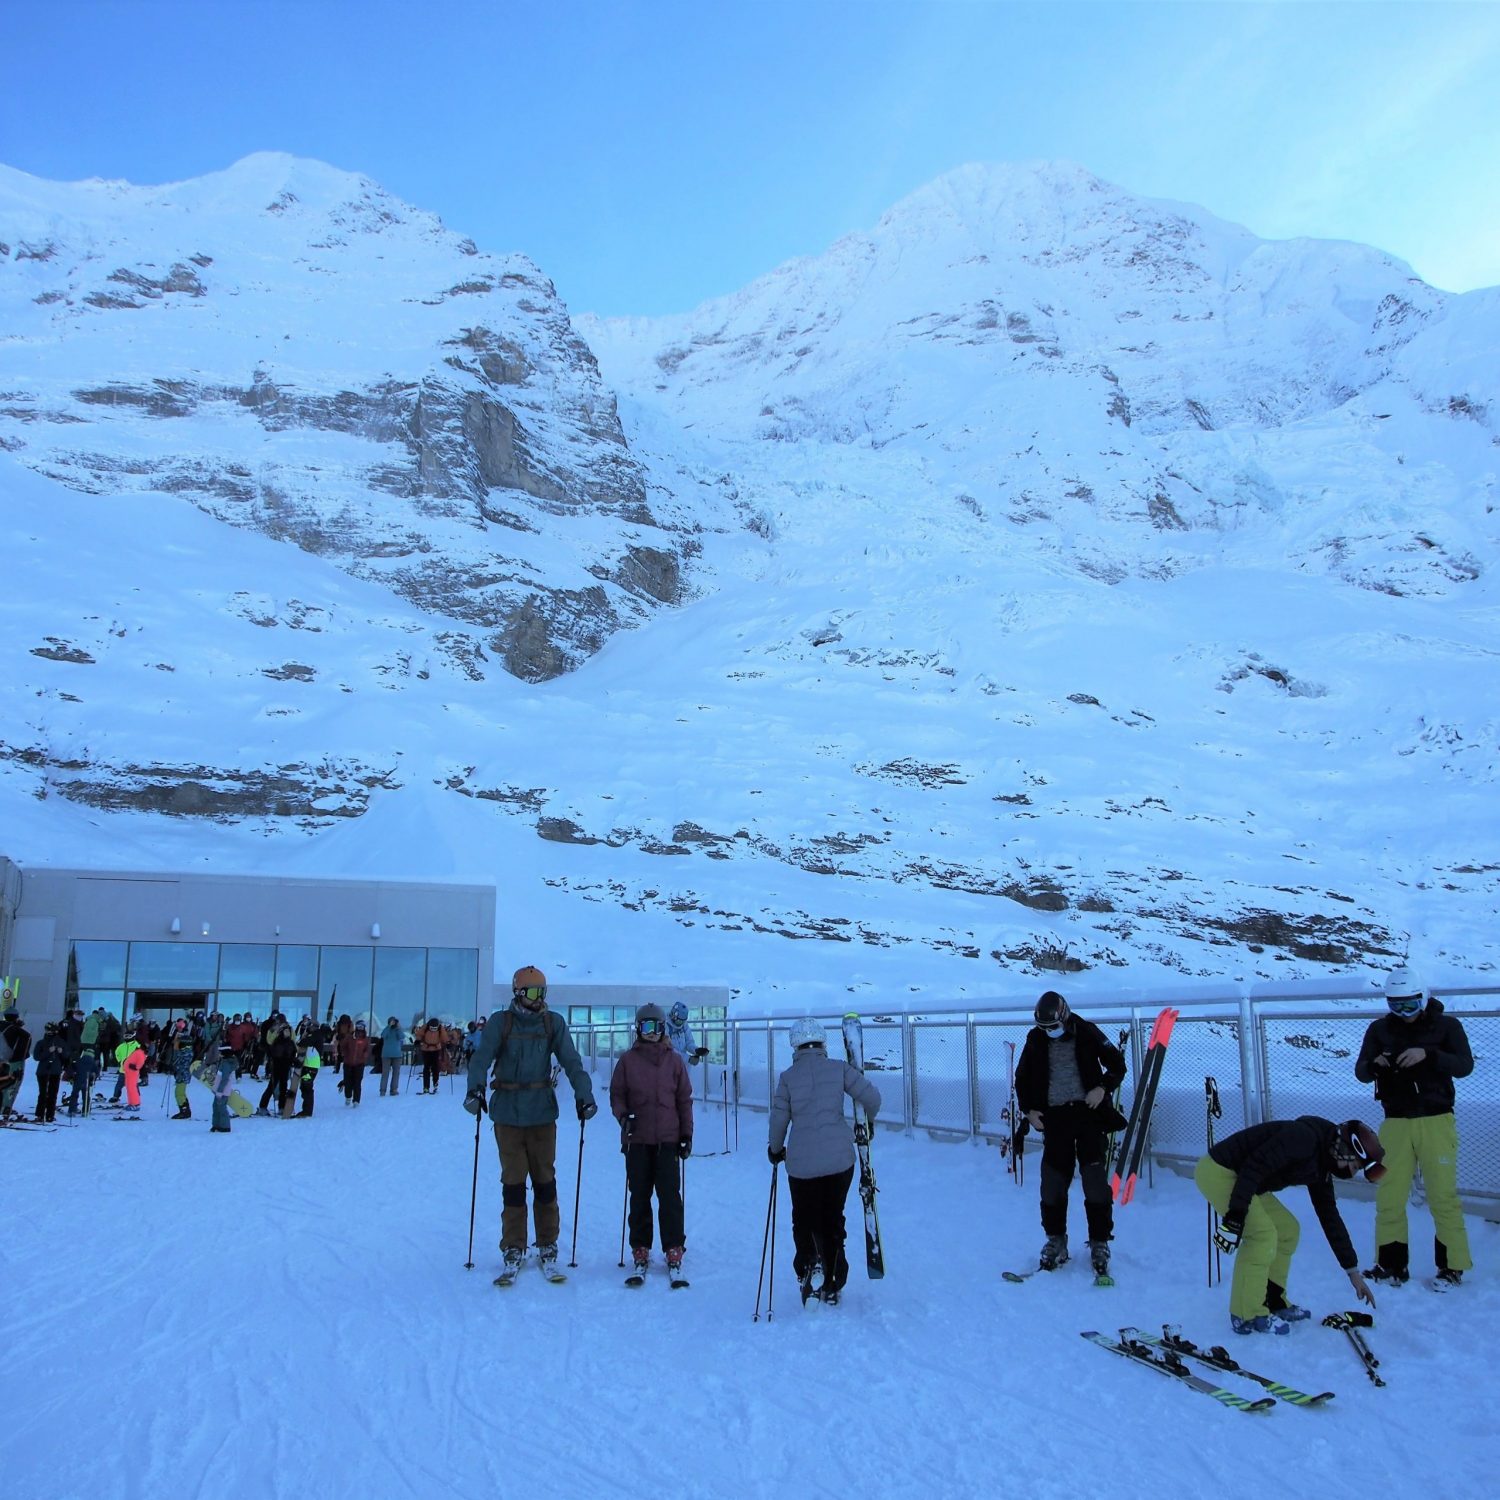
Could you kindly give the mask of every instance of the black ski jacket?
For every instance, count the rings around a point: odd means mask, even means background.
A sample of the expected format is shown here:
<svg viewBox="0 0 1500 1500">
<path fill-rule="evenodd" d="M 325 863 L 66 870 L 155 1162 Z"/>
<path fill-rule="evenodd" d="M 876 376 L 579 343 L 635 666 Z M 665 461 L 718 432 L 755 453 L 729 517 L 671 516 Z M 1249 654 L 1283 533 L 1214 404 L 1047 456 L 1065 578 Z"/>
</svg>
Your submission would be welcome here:
<svg viewBox="0 0 1500 1500">
<path fill-rule="evenodd" d="M 1101 1086 L 1108 1097 L 1125 1078 L 1126 1066 L 1123 1054 L 1110 1043 L 1098 1026 L 1074 1014 L 1069 1019 L 1070 1036 L 1074 1042 L 1079 1075 L 1085 1092 Z M 1022 1113 L 1047 1109 L 1049 1073 L 1049 1039 L 1043 1027 L 1035 1026 L 1029 1031 L 1016 1067 L 1015 1084 L 1017 1103 Z M 1115 1129 L 1124 1123 L 1107 1099 L 1099 1106 L 1101 1130 Z"/>
<path fill-rule="evenodd" d="M 1333 1182 L 1334 1148 L 1339 1129 L 1333 1122 L 1316 1116 L 1302 1116 L 1293 1121 L 1273 1121 L 1245 1128 L 1216 1143 L 1207 1155 L 1217 1164 L 1236 1173 L 1236 1181 L 1224 1219 L 1242 1227 L 1253 1196 L 1299 1185 L 1305 1186 L 1326 1238 L 1342 1269 L 1355 1269 L 1359 1261 L 1337 1206 Z"/>
<path fill-rule="evenodd" d="M 1446 1015 L 1441 1002 L 1433 998 L 1418 1017 L 1408 1022 L 1390 1014 L 1377 1018 L 1368 1028 L 1354 1069 L 1361 1083 L 1375 1083 L 1375 1097 L 1389 1118 L 1419 1118 L 1451 1113 L 1455 1102 L 1454 1079 L 1468 1076 L 1473 1070 L 1473 1056 L 1462 1024 L 1454 1017 Z M 1427 1054 L 1421 1062 L 1410 1068 L 1396 1068 L 1394 1061 L 1407 1047 L 1422 1047 Z M 1389 1065 L 1377 1067 L 1374 1060 L 1383 1054 L 1391 1059 Z"/>
</svg>

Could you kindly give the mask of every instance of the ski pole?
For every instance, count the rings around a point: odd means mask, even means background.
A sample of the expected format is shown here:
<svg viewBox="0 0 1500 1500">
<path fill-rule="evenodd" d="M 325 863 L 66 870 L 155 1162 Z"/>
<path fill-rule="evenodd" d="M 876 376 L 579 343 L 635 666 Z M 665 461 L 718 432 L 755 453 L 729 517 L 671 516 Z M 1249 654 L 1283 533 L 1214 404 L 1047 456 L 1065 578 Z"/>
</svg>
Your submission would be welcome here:
<svg viewBox="0 0 1500 1500">
<path fill-rule="evenodd" d="M 479 1158 L 481 1125 L 483 1117 L 483 1109 L 475 1109 L 476 1128 L 474 1148 L 473 1179 L 471 1190 L 471 1209 L 469 1229 L 468 1256 L 465 1266 L 466 1269 L 474 1269 L 473 1244 L 477 1198 L 477 1175 Z"/>
<path fill-rule="evenodd" d="M 721 1089 L 724 1125 L 725 1129 L 725 1153 L 728 1154 L 730 1147 L 730 1130 L 728 1087 L 728 1068 L 721 1070 Z"/>
<path fill-rule="evenodd" d="M 760 1307 L 762 1290 L 764 1285 L 767 1256 L 769 1245 L 772 1263 L 772 1280 L 774 1284 L 774 1245 L 773 1232 L 779 1163 L 772 1163 L 772 1175 L 765 1230 L 763 1234 L 763 1246 L 757 1288 L 757 1296 L 753 1321 L 758 1322 L 760 1318 Z M 771 1303 L 768 1297 L 767 1306 L 767 1322 L 771 1321 Z"/>
<path fill-rule="evenodd" d="M 578 1219 L 581 1189 L 581 1177 L 583 1157 L 585 1121 L 581 1119 L 580 1123 L 578 1160 L 575 1187 L 575 1201 L 571 1255 L 569 1264 L 570 1268 L 576 1268 L 576 1249 L 578 1233 Z"/>
<path fill-rule="evenodd" d="M 1222 1279 L 1222 1266 L 1221 1257 L 1214 1239 L 1214 1233 L 1218 1226 L 1218 1214 L 1211 1201 L 1207 1204 L 1208 1222 L 1208 1283 L 1210 1287 Z M 1211 1075 L 1205 1077 L 1206 1117 L 1206 1149 L 1211 1152 L 1214 1142 L 1214 1120 L 1223 1116 L 1215 1078 Z"/>
</svg>

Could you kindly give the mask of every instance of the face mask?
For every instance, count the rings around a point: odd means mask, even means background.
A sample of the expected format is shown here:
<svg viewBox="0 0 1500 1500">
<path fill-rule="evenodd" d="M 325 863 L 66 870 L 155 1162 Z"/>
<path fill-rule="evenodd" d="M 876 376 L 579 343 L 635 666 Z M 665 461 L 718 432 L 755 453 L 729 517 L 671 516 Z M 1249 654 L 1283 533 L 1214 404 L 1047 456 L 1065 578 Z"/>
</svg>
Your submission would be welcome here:
<svg viewBox="0 0 1500 1500">
<path fill-rule="evenodd" d="M 1057 1025 L 1044 1028 L 1046 1034 L 1049 1038 L 1056 1039 L 1060 1039 L 1064 1036 L 1066 1028 L 1062 1023 Z"/>
</svg>

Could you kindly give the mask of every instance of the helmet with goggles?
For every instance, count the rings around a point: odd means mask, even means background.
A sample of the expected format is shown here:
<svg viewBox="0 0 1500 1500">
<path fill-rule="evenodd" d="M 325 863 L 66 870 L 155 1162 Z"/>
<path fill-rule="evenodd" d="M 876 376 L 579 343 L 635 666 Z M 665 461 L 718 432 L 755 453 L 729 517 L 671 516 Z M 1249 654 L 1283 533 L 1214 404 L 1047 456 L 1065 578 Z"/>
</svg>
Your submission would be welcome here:
<svg viewBox="0 0 1500 1500">
<path fill-rule="evenodd" d="M 637 1009 L 635 1020 L 635 1030 L 638 1037 L 648 1040 L 659 1040 L 665 1035 L 666 1023 L 666 1015 L 660 1006 L 654 1003 L 645 1003 Z"/>
<path fill-rule="evenodd" d="M 1062 1037 L 1072 1012 L 1065 999 L 1059 992 L 1049 990 L 1039 998 L 1034 1011 L 1035 1024 L 1055 1038 Z"/>
<path fill-rule="evenodd" d="M 1361 1172 L 1369 1183 L 1377 1183 L 1385 1176 L 1384 1149 L 1376 1133 L 1370 1126 L 1359 1120 L 1350 1120 L 1339 1126 L 1333 1149 L 1335 1170 L 1341 1177 L 1350 1178 Z"/>
<path fill-rule="evenodd" d="M 1409 1018 L 1415 1016 L 1425 1009 L 1429 993 L 1422 979 L 1410 969 L 1402 967 L 1391 972 L 1385 981 L 1384 994 L 1387 1005 L 1392 1014 Z"/>
<path fill-rule="evenodd" d="M 540 1010 L 545 1002 L 547 991 L 547 982 L 545 974 L 538 968 L 532 965 L 526 965 L 516 970 L 513 976 L 513 998 L 527 1009 Z"/>
</svg>

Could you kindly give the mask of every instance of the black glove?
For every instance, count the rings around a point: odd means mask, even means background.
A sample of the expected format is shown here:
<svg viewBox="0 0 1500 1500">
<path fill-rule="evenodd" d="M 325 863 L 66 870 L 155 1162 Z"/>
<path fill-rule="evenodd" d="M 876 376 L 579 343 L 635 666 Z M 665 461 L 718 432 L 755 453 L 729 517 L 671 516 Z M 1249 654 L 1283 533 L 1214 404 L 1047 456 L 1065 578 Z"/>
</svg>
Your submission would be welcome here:
<svg viewBox="0 0 1500 1500">
<path fill-rule="evenodd" d="M 680 1159 L 685 1159 L 691 1156 L 692 1152 L 692 1142 L 690 1138 L 685 1138 L 678 1143 L 677 1152 Z"/>
<path fill-rule="evenodd" d="M 1215 1245 L 1225 1254 L 1233 1254 L 1239 1247 L 1244 1225 L 1241 1220 L 1225 1217 L 1221 1221 L 1213 1236 Z"/>
<path fill-rule="evenodd" d="M 773 1164 L 778 1164 L 785 1161 L 786 1157 L 786 1151 L 785 1147 L 775 1148 L 768 1146 L 768 1159 Z"/>
<path fill-rule="evenodd" d="M 634 1115 L 628 1115 L 620 1120 L 620 1148 L 622 1154 L 627 1154 L 633 1132 L 635 1119 Z"/>
<path fill-rule="evenodd" d="M 580 1122 L 586 1121 L 594 1116 L 597 1112 L 598 1108 L 597 1104 L 591 1100 L 585 1102 L 581 1101 L 577 1103 L 577 1115 Z"/>
</svg>

